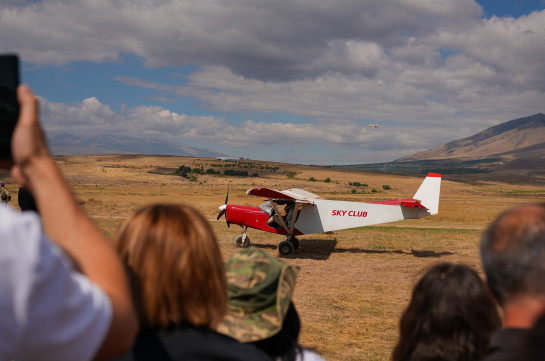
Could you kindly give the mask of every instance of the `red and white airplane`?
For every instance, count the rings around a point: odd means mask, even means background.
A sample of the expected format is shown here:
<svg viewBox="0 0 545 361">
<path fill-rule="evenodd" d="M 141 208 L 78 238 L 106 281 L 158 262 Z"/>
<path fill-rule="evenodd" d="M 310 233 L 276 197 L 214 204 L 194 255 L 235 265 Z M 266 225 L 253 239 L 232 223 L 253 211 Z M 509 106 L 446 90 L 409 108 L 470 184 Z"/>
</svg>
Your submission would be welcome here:
<svg viewBox="0 0 545 361">
<path fill-rule="evenodd" d="M 255 188 L 248 190 L 245 194 L 267 198 L 265 202 L 258 207 L 228 204 L 228 192 L 224 205 L 219 207 L 218 220 L 225 214 L 227 224 L 237 224 L 245 228 L 243 233 L 236 238 L 235 243 L 237 247 L 244 248 L 249 246 L 250 240 L 246 233 L 248 227 L 287 236 L 286 240 L 279 243 L 278 250 L 281 255 L 288 255 L 299 248 L 299 241 L 295 236 L 339 230 L 430 216 L 438 213 L 440 192 L 441 174 L 430 173 L 426 177 L 413 198 L 372 202 L 368 203 L 330 200 L 324 199 L 317 195 L 304 190 L 295 188 L 281 191 L 265 188 Z"/>
</svg>

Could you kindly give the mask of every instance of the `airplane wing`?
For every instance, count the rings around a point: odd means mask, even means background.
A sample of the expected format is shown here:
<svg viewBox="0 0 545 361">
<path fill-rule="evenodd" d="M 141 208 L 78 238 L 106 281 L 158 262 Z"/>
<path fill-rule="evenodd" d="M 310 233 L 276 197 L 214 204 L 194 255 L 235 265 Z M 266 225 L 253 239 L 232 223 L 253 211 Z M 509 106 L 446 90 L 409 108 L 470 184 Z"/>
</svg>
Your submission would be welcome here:
<svg viewBox="0 0 545 361">
<path fill-rule="evenodd" d="M 374 202 L 369 202 L 373 204 L 392 205 L 410 207 L 422 208 L 427 209 L 426 207 L 422 205 L 420 201 L 412 198 L 407 199 L 389 200 L 384 201 Z"/>
<path fill-rule="evenodd" d="M 263 197 L 271 199 L 294 200 L 303 203 L 313 203 L 312 200 L 323 199 L 323 198 L 317 195 L 307 191 L 301 189 L 295 188 L 280 191 L 262 187 L 254 188 L 247 191 L 246 194 L 249 195 Z"/>
</svg>

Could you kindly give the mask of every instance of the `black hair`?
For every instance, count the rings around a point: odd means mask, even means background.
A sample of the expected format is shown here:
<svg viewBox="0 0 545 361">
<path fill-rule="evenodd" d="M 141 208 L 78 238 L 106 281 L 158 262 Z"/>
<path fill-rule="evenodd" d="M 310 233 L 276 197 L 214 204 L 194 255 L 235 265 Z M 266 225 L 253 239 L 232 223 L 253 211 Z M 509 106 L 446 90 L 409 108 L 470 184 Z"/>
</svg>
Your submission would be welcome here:
<svg viewBox="0 0 545 361">
<path fill-rule="evenodd" d="M 35 200 L 31 192 L 29 191 L 25 188 L 21 187 L 18 192 L 18 204 L 22 211 L 33 211 L 38 212 L 38 211 Z"/>
<path fill-rule="evenodd" d="M 493 333 L 501 327 L 501 320 L 496 306 L 482 281 L 474 270 L 467 266 L 448 263 L 441 263 L 430 268 L 419 281 L 413 289 L 411 301 L 401 317 L 399 328 L 400 332 L 400 338 L 392 353 L 392 361 L 416 361 L 435 360 L 450 361 L 477 360 L 483 357 Z"/>
</svg>

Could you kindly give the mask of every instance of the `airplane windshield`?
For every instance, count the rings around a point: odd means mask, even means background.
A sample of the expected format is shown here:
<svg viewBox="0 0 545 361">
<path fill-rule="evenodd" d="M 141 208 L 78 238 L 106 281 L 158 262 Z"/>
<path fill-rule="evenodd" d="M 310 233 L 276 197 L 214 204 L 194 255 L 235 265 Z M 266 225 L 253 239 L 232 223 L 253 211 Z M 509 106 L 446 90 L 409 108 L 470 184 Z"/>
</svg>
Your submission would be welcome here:
<svg viewBox="0 0 545 361">
<path fill-rule="evenodd" d="M 273 209 L 269 201 L 267 201 L 260 205 L 259 208 L 264 212 L 269 215 L 271 215 L 273 211 Z"/>
</svg>

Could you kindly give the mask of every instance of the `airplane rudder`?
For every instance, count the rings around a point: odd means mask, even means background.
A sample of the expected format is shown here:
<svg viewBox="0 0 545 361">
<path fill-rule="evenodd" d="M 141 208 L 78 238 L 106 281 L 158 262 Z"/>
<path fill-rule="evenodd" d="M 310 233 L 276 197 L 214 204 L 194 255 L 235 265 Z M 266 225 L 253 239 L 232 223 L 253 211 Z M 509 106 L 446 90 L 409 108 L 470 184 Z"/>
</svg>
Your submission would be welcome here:
<svg viewBox="0 0 545 361">
<path fill-rule="evenodd" d="M 428 210 L 432 215 L 438 213 L 439 201 L 440 194 L 441 174 L 437 173 L 428 173 L 414 197 L 416 199 L 420 201 Z"/>
</svg>

